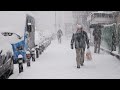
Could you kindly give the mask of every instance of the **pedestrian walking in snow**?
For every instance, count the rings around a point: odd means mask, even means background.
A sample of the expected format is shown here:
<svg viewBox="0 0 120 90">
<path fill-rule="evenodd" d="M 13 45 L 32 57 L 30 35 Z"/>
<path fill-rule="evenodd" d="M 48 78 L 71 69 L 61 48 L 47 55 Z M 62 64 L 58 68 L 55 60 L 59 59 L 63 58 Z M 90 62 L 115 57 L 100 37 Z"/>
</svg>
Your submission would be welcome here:
<svg viewBox="0 0 120 90">
<path fill-rule="evenodd" d="M 40 51 L 39 46 L 36 45 L 36 49 L 35 47 L 36 53 L 36 58 L 39 58 L 39 53 Z"/>
<path fill-rule="evenodd" d="M 100 53 L 101 38 L 102 33 L 101 30 L 101 26 L 98 24 L 97 24 L 93 32 L 94 40 L 94 53 L 98 53 L 96 52 Z"/>
<path fill-rule="evenodd" d="M 89 41 L 87 33 L 84 31 L 82 26 L 81 25 L 77 25 L 77 29 L 76 33 L 73 34 L 71 41 L 71 49 L 72 49 L 75 47 L 73 46 L 75 43 L 76 55 L 77 68 L 80 68 L 80 65 L 83 66 L 84 60 L 84 56 L 86 45 L 87 43 L 87 50 L 89 47 Z"/>
<path fill-rule="evenodd" d="M 28 52 L 27 50 L 26 55 L 27 66 L 30 67 L 30 63 L 31 55 L 29 50 Z"/>
<path fill-rule="evenodd" d="M 36 49 L 32 48 L 31 53 L 32 61 L 35 61 L 35 50 Z"/>
<path fill-rule="evenodd" d="M 63 34 L 62 30 L 60 28 L 57 33 L 58 42 L 61 43 L 62 38 Z"/>
</svg>

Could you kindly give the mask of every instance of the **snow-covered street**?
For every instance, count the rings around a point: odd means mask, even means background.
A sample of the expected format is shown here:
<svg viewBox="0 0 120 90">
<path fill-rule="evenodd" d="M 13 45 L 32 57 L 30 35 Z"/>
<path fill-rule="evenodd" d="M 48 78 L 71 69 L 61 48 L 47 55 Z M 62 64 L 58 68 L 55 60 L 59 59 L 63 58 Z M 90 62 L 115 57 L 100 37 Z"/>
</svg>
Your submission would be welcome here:
<svg viewBox="0 0 120 90">
<path fill-rule="evenodd" d="M 58 44 L 58 41 L 56 40 L 52 41 L 51 45 L 44 51 L 42 55 L 41 54 L 37 60 L 36 58 L 36 62 L 32 62 L 31 60 L 31 67 L 27 67 L 26 62 L 24 65 L 24 72 L 23 72 L 19 74 L 18 66 L 16 65 L 14 65 L 14 74 L 9 77 L 9 79 L 119 79 L 120 77 L 120 61 L 114 57 L 106 53 L 101 51 L 101 53 L 99 54 L 94 54 L 93 51 L 93 47 L 90 48 L 92 52 L 92 56 L 93 60 L 89 61 L 85 59 L 85 61 L 84 66 L 83 66 L 79 69 L 76 68 L 76 54 L 74 49 L 73 51 L 70 47 L 70 40 L 63 39 L 63 40 L 62 44 Z"/>
</svg>

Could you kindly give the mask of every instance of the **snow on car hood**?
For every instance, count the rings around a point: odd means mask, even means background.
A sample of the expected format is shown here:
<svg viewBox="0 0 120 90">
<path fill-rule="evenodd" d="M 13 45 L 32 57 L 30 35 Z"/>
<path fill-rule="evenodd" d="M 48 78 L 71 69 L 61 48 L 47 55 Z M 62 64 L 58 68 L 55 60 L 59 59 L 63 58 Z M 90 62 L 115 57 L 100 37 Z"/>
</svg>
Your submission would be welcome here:
<svg viewBox="0 0 120 90">
<path fill-rule="evenodd" d="M 13 53 L 12 47 L 10 43 L 8 41 L 4 36 L 0 35 L 0 52 L 2 50 L 3 51 L 2 54 L 6 54 L 7 51 L 11 51 Z"/>
</svg>

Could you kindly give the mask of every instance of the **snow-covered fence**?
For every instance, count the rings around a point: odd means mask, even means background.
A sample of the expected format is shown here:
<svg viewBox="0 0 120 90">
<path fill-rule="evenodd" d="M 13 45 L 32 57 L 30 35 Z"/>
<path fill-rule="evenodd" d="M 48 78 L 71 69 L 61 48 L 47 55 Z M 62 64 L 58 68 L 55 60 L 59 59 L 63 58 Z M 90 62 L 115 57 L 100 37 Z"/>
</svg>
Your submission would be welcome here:
<svg viewBox="0 0 120 90">
<path fill-rule="evenodd" d="M 116 25 L 114 24 L 110 25 L 108 25 L 103 28 L 102 29 L 102 44 L 101 42 L 102 46 L 111 51 L 115 51 L 116 49 Z"/>
<path fill-rule="evenodd" d="M 114 52 L 109 51 L 111 50 L 106 49 L 103 47 L 101 47 L 101 50 L 106 52 L 111 55 L 116 57 L 116 58 L 120 60 L 120 55 Z"/>
</svg>

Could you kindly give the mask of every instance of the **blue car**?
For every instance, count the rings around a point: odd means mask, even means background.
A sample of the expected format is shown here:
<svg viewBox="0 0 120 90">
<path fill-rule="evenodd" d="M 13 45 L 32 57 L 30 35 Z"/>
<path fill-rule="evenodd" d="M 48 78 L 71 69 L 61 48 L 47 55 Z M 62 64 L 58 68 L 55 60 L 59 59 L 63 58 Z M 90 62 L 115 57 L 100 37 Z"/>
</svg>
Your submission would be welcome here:
<svg viewBox="0 0 120 90">
<path fill-rule="evenodd" d="M 17 63 L 18 58 L 19 57 L 17 56 L 21 54 L 23 57 L 24 62 L 23 60 L 24 63 L 26 59 L 26 53 L 24 48 L 25 46 L 24 42 L 25 44 L 24 40 L 19 42 L 18 43 L 12 44 L 11 43 L 13 50 L 14 54 L 13 59 L 14 64 Z"/>
</svg>

